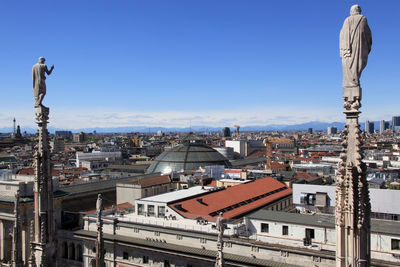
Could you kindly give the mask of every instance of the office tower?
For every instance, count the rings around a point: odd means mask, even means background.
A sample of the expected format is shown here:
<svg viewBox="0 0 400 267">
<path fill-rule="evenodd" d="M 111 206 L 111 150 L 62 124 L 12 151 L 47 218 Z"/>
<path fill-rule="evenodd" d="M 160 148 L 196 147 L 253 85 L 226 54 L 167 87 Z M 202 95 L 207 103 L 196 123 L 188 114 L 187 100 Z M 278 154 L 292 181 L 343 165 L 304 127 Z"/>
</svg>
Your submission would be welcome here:
<svg viewBox="0 0 400 267">
<path fill-rule="evenodd" d="M 327 134 L 330 135 L 338 134 L 337 133 L 337 127 L 331 126 L 329 126 L 327 130 Z"/>
</svg>

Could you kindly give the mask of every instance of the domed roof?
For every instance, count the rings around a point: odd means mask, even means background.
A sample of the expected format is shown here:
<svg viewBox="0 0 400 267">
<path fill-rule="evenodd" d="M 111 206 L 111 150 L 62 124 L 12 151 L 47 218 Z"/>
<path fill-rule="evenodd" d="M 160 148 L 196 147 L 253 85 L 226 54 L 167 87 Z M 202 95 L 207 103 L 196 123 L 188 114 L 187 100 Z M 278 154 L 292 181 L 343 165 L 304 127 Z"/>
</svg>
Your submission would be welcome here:
<svg viewBox="0 0 400 267">
<path fill-rule="evenodd" d="M 150 166 L 147 171 L 147 173 L 155 173 L 157 172 L 168 173 L 172 171 L 191 170 L 197 170 L 200 166 L 203 167 L 213 165 L 223 165 L 226 167 L 230 168 L 231 164 L 227 158 L 226 158 L 220 153 L 214 149 L 202 143 L 196 142 L 190 142 L 188 143 L 184 143 L 165 151 L 155 159 L 155 160 Z"/>
</svg>

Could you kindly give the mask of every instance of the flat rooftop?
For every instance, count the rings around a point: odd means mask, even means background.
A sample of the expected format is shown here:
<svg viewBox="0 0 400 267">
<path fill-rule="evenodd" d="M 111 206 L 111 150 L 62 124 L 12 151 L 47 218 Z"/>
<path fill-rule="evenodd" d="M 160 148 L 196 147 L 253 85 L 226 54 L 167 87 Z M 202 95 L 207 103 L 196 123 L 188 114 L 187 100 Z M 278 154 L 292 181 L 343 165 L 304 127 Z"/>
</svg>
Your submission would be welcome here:
<svg viewBox="0 0 400 267">
<path fill-rule="evenodd" d="M 162 203 L 168 203 L 184 199 L 190 197 L 194 197 L 194 196 L 214 191 L 217 189 L 215 187 L 201 186 L 194 186 L 196 187 L 191 187 L 187 189 L 184 189 L 166 193 L 149 197 L 139 199 L 139 201 L 148 201 Z"/>
<path fill-rule="evenodd" d="M 231 179 L 221 179 L 219 181 L 221 182 L 225 182 L 230 183 L 228 182 L 235 183 L 247 183 L 251 181 L 252 180 L 247 180 Z"/>
<path fill-rule="evenodd" d="M 304 214 L 283 212 L 264 210 L 259 210 L 245 217 L 253 219 L 286 223 L 293 224 L 306 225 L 320 227 L 335 228 L 335 216 L 327 214 Z M 395 235 L 400 235 L 400 221 L 381 220 L 377 219 L 371 219 L 371 232 L 377 233 L 381 233 Z"/>
</svg>

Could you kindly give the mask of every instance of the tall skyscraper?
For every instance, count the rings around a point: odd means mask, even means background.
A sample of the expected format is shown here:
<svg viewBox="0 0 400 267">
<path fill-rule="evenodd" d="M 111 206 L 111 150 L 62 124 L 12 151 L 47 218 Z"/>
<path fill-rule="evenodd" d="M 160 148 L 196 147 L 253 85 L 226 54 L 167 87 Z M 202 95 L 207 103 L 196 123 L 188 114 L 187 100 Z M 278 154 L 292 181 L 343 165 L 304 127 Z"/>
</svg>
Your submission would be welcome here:
<svg viewBox="0 0 400 267">
<path fill-rule="evenodd" d="M 392 119 L 392 130 L 394 131 L 398 131 L 400 128 L 400 116 L 393 116 Z"/>
<path fill-rule="evenodd" d="M 380 134 L 383 134 L 385 130 L 389 129 L 389 121 L 381 120 L 380 123 Z"/>
<path fill-rule="evenodd" d="M 365 123 L 365 132 L 371 134 L 375 133 L 374 132 L 374 122 L 371 122 L 367 120 Z"/>
<path fill-rule="evenodd" d="M 331 126 L 329 126 L 327 130 L 327 134 L 330 135 L 337 134 L 337 127 Z"/>
<path fill-rule="evenodd" d="M 221 135 L 222 133 L 222 137 L 229 137 L 231 136 L 231 132 L 229 127 L 224 127 L 222 130 Z"/>
<path fill-rule="evenodd" d="M 390 122 L 389 121 L 385 121 L 385 125 L 383 126 L 385 126 L 385 130 L 390 129 Z"/>
</svg>

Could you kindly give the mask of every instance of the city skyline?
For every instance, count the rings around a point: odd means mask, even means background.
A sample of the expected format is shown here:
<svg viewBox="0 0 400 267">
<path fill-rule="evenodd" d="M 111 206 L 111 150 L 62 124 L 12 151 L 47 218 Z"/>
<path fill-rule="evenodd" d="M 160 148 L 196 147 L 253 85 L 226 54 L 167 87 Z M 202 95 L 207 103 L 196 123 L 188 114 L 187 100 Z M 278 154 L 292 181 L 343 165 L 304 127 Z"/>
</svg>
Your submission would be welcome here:
<svg viewBox="0 0 400 267">
<path fill-rule="evenodd" d="M 128 2 L 122 1 L 111 5 L 105 2 L 87 3 L 73 2 L 48 4 L 39 7 L 27 1 L 23 10 L 20 3 L 1 2 L 1 20 L 6 38 L 0 46 L 5 52 L 5 63 L 0 68 L 4 75 L 2 87 L 3 102 L 0 111 L 0 128 L 10 126 L 14 116 L 21 126 L 34 127 L 31 68 L 40 55 L 46 57 L 48 66 L 55 65 L 54 73 L 47 79 L 48 91 L 44 104 L 51 107 L 51 127 L 71 129 L 97 127 L 141 126 L 156 127 L 187 127 L 191 125 L 224 126 L 242 125 L 295 124 L 313 121 L 344 122 L 342 111 L 341 67 L 338 45 L 339 31 L 352 3 L 345 1 L 323 3 L 318 1 L 281 3 L 254 2 L 250 5 L 242 1 L 203 1 L 199 3 L 179 1 Z M 386 10 L 395 10 L 400 4 L 394 1 L 385 1 L 385 5 L 364 1 L 358 1 L 369 21 L 374 38 L 368 65 L 360 80 L 364 91 L 361 120 L 380 121 L 397 115 L 396 100 L 400 94 L 396 85 L 395 65 L 400 56 L 395 47 L 399 37 L 392 32 L 400 25 Z M 41 34 L 37 34 L 35 20 L 42 22 Z"/>
</svg>

